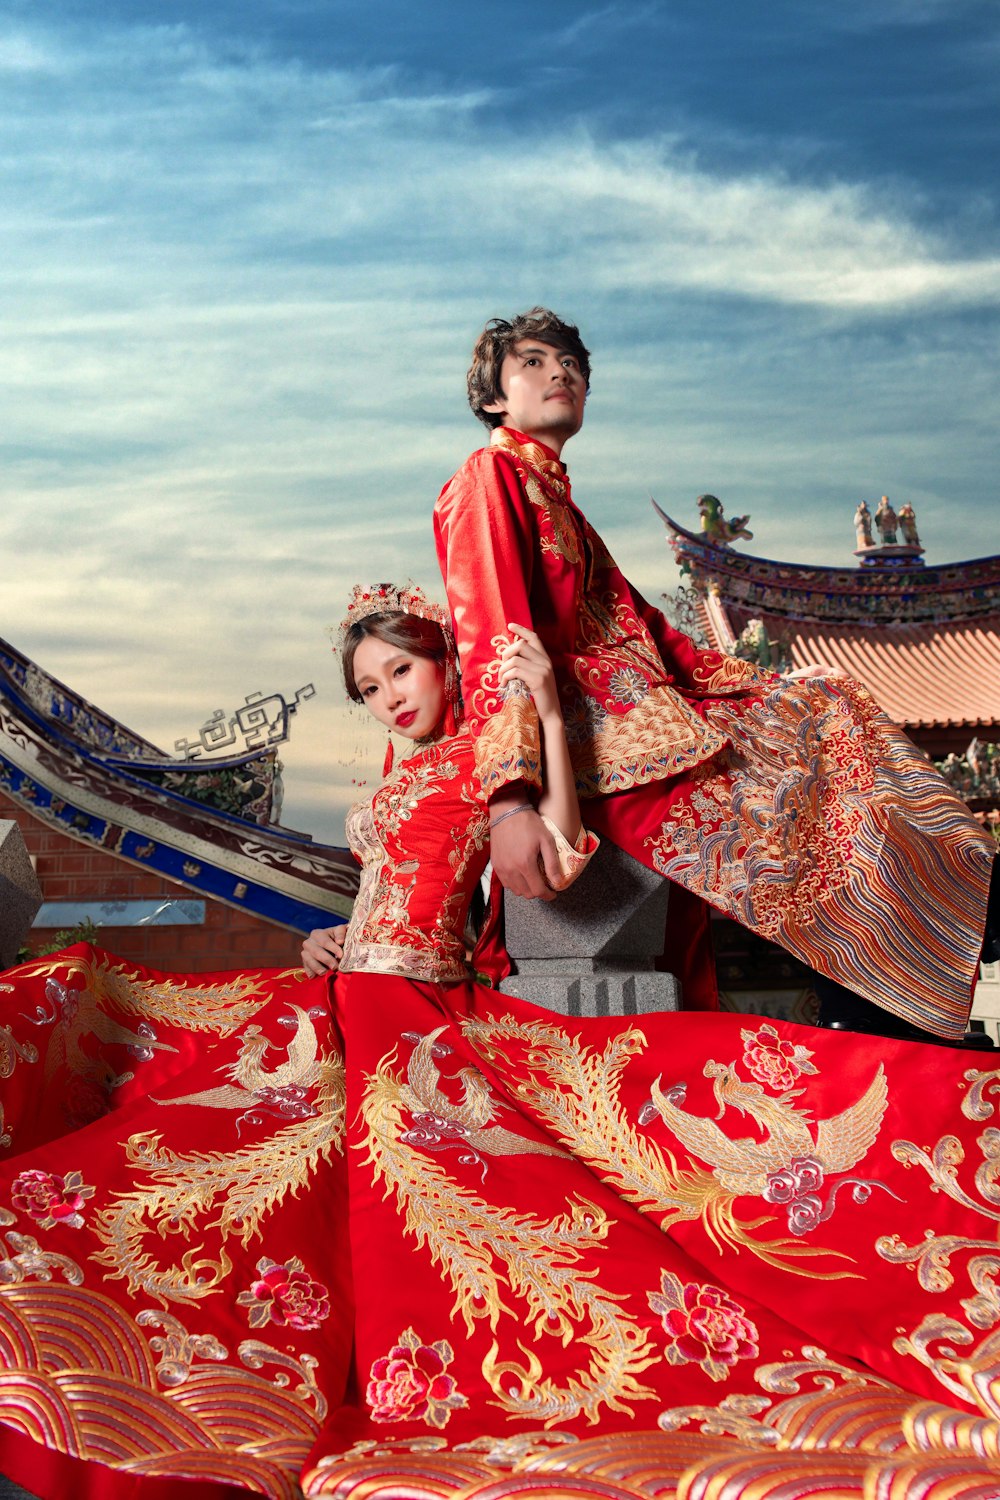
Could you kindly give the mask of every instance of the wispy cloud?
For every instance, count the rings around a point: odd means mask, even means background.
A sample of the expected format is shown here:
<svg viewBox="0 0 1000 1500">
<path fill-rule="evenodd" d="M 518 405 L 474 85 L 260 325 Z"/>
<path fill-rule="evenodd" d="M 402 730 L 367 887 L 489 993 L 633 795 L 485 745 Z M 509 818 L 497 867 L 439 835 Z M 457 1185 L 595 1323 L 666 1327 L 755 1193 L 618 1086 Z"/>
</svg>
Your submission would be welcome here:
<svg viewBox="0 0 1000 1500">
<path fill-rule="evenodd" d="M 129 75 L 122 77 L 124 42 L 113 35 L 92 53 L 75 56 L 21 36 L 19 49 L 55 59 L 80 85 L 38 98 L 34 115 L 13 95 L 1 110 L 20 139 L 20 167 L 9 161 L 12 228 L 76 262 L 63 290 L 118 301 L 130 292 L 153 302 L 158 282 L 168 299 L 183 292 L 190 320 L 208 271 L 229 271 L 254 302 L 279 289 L 282 303 L 312 270 L 331 275 L 348 261 L 353 282 L 364 269 L 376 283 L 378 265 L 469 266 L 488 231 L 491 254 L 573 256 L 581 281 L 602 269 L 606 283 L 620 279 L 833 308 L 890 308 L 937 301 L 994 302 L 1000 290 L 1000 258 L 968 259 L 946 236 L 916 229 L 904 202 L 882 203 L 863 184 L 798 182 L 778 168 L 727 176 L 701 168 L 696 155 L 667 138 L 614 144 L 591 140 L 581 126 L 557 132 L 531 121 L 514 139 L 498 133 L 481 94 L 406 96 L 390 69 L 351 75 L 255 58 L 219 59 L 181 27 L 128 33 Z M 123 267 L 117 298 L 102 276 L 104 252 Z M 39 284 L 26 264 L 19 273 L 28 296 Z M 39 215 L 38 181 L 49 184 L 44 216 Z"/>
<path fill-rule="evenodd" d="M 813 0 L 809 7 L 810 13 L 832 29 L 870 30 L 890 25 L 913 28 L 942 21 L 954 26 L 969 17 L 995 21 L 996 11 L 990 0 L 846 0 L 834 7 L 827 6 L 824 0 Z"/>
<path fill-rule="evenodd" d="M 627 4 L 613 3 L 584 10 L 571 22 L 556 33 L 550 45 L 553 49 L 563 47 L 572 49 L 582 44 L 587 47 L 606 45 L 609 39 L 617 40 L 624 33 L 641 29 L 663 16 L 664 6 L 657 0 L 650 3 Z"/>
</svg>

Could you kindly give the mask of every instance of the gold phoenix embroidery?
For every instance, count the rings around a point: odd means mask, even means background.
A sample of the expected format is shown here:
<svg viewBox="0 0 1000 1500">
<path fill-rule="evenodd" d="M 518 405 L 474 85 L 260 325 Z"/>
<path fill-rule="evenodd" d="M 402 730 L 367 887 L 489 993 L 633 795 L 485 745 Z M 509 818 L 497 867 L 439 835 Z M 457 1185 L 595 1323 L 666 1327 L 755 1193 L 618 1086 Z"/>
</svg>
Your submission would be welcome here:
<svg viewBox="0 0 1000 1500">
<path fill-rule="evenodd" d="M 19 974 L 28 977 L 60 976 L 62 982 L 76 974 L 83 975 L 83 990 L 73 991 L 77 1002 L 95 1015 L 111 1007 L 126 1014 L 198 1031 L 210 1031 L 224 1037 L 249 1020 L 270 1000 L 275 977 L 271 974 L 266 982 L 252 971 L 230 975 L 223 983 L 199 984 L 191 978 L 143 978 L 119 961 L 98 960 L 89 955 L 64 957 L 60 955 L 20 967 Z M 288 970 L 276 977 L 305 979 L 302 970 Z"/>
<path fill-rule="evenodd" d="M 505 1016 L 488 1020 L 470 1019 L 462 1031 L 480 1054 L 508 1069 L 516 1091 L 572 1152 L 613 1184 L 622 1197 L 659 1219 L 664 1230 L 683 1220 L 698 1220 L 715 1246 L 743 1247 L 768 1264 L 821 1280 L 853 1274 L 845 1270 L 808 1270 L 794 1262 L 822 1256 L 841 1258 L 841 1252 L 808 1245 L 786 1236 L 764 1239 L 753 1233 L 773 1218 L 742 1219 L 733 1205 L 737 1196 L 764 1188 L 768 1166 L 775 1171 L 801 1149 L 813 1157 L 820 1150 L 830 1172 L 844 1170 L 858 1160 L 875 1140 L 885 1107 L 885 1080 L 881 1067 L 860 1102 L 845 1113 L 819 1125 L 815 1142 L 804 1111 L 797 1111 L 787 1098 L 767 1100 L 755 1085 L 740 1083 L 730 1068 L 714 1063 L 717 1096 L 751 1107 L 772 1125 L 770 1156 L 751 1141 L 731 1140 L 714 1123 L 685 1113 L 655 1083 L 650 1106 L 691 1152 L 710 1165 L 681 1167 L 670 1149 L 661 1148 L 631 1123 L 620 1101 L 621 1079 L 631 1059 L 645 1050 L 646 1038 L 636 1027 L 621 1031 L 601 1051 L 584 1046 L 557 1025 L 544 1022 L 521 1023 Z M 525 1066 L 516 1067 L 510 1047 L 524 1049 Z"/>
<path fill-rule="evenodd" d="M 155 1132 L 140 1132 L 125 1143 L 126 1161 L 152 1178 L 151 1186 L 120 1195 L 117 1203 L 95 1215 L 94 1228 L 105 1248 L 92 1258 L 109 1269 L 112 1277 L 126 1279 L 132 1295 L 140 1291 L 166 1306 L 172 1301 L 190 1304 L 217 1290 L 232 1267 L 224 1248 L 217 1259 L 199 1258 L 199 1246 L 185 1252 L 178 1263 L 163 1269 L 145 1245 L 154 1230 L 162 1241 L 175 1234 L 192 1235 L 199 1220 L 217 1206 L 217 1214 L 208 1226 L 219 1230 L 223 1241 L 236 1235 L 245 1247 L 260 1233 L 260 1220 L 290 1193 L 294 1196 L 332 1151 L 341 1149 L 346 1105 L 342 1059 L 320 1057 L 316 1066 L 316 1113 L 279 1130 L 258 1145 L 231 1152 L 177 1152 L 163 1145 Z"/>
<path fill-rule="evenodd" d="M 593 1272 L 579 1267 L 583 1256 L 599 1247 L 611 1224 L 593 1204 L 570 1200 L 567 1212 L 544 1219 L 489 1202 L 452 1179 L 444 1168 L 405 1141 L 404 1112 L 407 1108 L 407 1088 L 396 1071 L 397 1055 L 394 1051 L 367 1082 L 362 1111 L 366 1133 L 366 1157 L 389 1196 L 394 1194 L 406 1230 L 442 1270 L 455 1294 L 454 1311 L 461 1315 L 470 1334 L 480 1317 L 496 1332 L 503 1316 L 515 1316 L 502 1291 L 524 1303 L 523 1320 L 540 1336 L 552 1336 L 565 1344 L 576 1334 L 579 1346 L 590 1351 L 587 1365 L 561 1387 L 546 1376 L 539 1356 L 519 1343 L 525 1363 L 501 1358 L 497 1339 L 483 1363 L 483 1374 L 496 1395 L 498 1405 L 511 1416 L 554 1424 L 582 1416 L 598 1422 L 602 1408 L 632 1414 L 628 1402 L 651 1398 L 654 1393 L 637 1378 L 657 1357 L 642 1328 L 617 1305 L 624 1298 L 593 1285 Z"/>
</svg>

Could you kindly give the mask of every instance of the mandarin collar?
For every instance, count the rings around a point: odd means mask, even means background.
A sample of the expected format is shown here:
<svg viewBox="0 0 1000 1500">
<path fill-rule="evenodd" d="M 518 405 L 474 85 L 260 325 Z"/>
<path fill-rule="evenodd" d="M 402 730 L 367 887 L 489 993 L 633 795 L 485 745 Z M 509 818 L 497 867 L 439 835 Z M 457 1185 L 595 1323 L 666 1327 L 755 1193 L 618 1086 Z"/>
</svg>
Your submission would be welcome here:
<svg viewBox="0 0 1000 1500">
<path fill-rule="evenodd" d="M 519 447 L 530 447 L 539 451 L 548 463 L 557 466 L 565 475 L 567 471 L 566 466 L 558 455 L 549 447 L 540 440 L 509 426 L 501 426 L 492 430 L 490 444 L 503 445 L 504 441 L 500 434 L 507 434 L 515 443 Z"/>
</svg>

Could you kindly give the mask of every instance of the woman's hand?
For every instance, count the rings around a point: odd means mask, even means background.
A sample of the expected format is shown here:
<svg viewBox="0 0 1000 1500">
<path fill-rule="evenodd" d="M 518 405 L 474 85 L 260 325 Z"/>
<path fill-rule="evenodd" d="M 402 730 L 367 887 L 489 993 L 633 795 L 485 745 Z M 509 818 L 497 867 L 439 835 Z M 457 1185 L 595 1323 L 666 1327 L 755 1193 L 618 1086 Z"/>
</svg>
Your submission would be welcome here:
<svg viewBox="0 0 1000 1500">
<path fill-rule="evenodd" d="M 302 966 L 309 977 L 317 977 L 326 973 L 334 972 L 338 969 L 343 953 L 343 942 L 348 927 L 345 923 L 334 927 L 313 930 L 303 942 L 301 952 Z"/>
<path fill-rule="evenodd" d="M 522 681 L 531 693 L 540 718 L 561 714 L 553 667 L 550 659 L 538 636 L 533 630 L 515 623 L 507 623 L 514 638 L 501 649 L 499 679 L 500 687 L 515 679 Z"/>
<path fill-rule="evenodd" d="M 506 786 L 490 802 L 490 856 L 494 871 L 504 888 L 524 898 L 554 899 L 560 876 L 558 855 L 554 839 L 531 804 L 527 789 L 522 782 Z"/>
</svg>

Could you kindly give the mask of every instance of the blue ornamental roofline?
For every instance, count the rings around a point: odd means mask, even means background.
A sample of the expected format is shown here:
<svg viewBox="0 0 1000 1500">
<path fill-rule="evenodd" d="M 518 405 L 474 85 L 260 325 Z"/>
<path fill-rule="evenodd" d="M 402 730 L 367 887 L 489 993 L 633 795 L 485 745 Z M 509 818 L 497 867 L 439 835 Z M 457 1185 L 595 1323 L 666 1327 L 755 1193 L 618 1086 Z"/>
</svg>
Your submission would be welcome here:
<svg viewBox="0 0 1000 1500">
<path fill-rule="evenodd" d="M 22 808 L 81 843 L 97 847 L 202 894 L 301 933 L 349 915 L 358 883 L 356 864 L 348 850 L 315 843 L 310 836 L 269 823 L 276 772 L 276 749 L 271 747 L 220 760 L 174 759 L 54 678 L 9 644 L 0 640 L 0 787 Z"/>
</svg>

